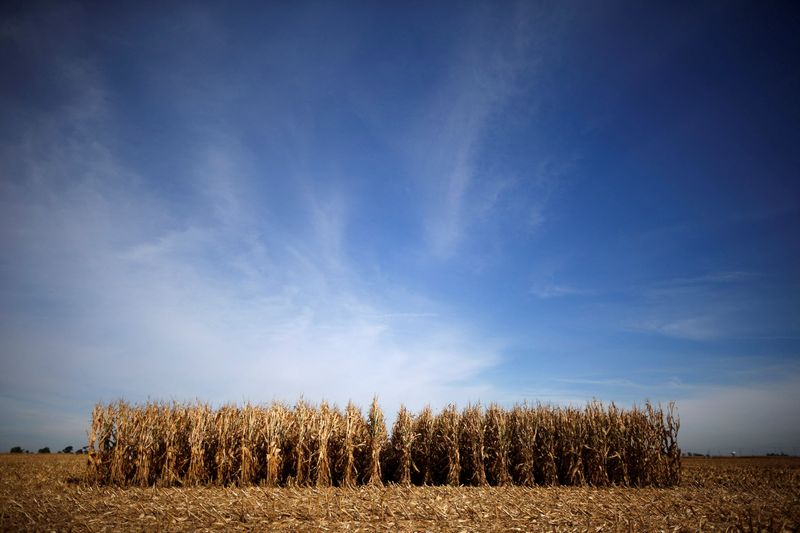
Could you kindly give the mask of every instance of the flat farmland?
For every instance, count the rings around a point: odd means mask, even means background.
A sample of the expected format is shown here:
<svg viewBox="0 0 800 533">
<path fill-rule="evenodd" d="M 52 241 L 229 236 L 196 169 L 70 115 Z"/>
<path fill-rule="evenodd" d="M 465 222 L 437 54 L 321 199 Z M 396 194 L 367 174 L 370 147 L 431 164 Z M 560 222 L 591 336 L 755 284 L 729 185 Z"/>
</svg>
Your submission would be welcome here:
<svg viewBox="0 0 800 533">
<path fill-rule="evenodd" d="M 110 531 L 115 530 L 149 531 L 246 530 L 293 531 L 668 531 L 796 531 L 800 526 L 800 458 L 684 458 L 682 482 L 673 488 L 569 487 L 428 487 L 290 488 L 234 487 L 142 488 L 88 485 L 85 481 L 86 457 L 79 455 L 1 455 L 0 460 L 0 530 Z"/>
</svg>

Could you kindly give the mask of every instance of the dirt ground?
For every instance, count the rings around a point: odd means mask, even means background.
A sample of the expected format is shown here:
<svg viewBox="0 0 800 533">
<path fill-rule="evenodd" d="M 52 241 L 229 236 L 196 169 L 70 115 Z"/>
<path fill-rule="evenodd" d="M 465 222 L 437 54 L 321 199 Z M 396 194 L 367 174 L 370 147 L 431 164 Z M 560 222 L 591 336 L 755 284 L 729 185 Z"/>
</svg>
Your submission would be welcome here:
<svg viewBox="0 0 800 533">
<path fill-rule="evenodd" d="M 800 458 L 684 458 L 683 482 L 675 488 L 561 487 L 364 487 L 356 489 L 274 488 L 251 487 L 123 488 L 84 484 L 85 456 L 75 455 L 1 455 L 0 460 L 0 530 L 115 531 L 185 531 L 220 530 L 319 531 L 759 531 L 797 531 L 800 527 Z"/>
</svg>

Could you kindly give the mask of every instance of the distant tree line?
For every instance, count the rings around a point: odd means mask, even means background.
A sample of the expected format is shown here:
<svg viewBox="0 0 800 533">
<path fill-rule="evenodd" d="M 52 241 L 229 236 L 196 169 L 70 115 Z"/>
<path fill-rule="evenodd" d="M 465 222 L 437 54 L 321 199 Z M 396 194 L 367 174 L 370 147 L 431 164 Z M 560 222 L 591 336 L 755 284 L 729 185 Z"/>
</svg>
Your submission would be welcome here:
<svg viewBox="0 0 800 533">
<path fill-rule="evenodd" d="M 86 453 L 86 446 L 83 447 L 75 451 L 73 446 L 69 445 L 63 449 L 58 453 L 67 454 L 81 454 Z M 10 449 L 10 454 L 16 454 L 31 453 L 30 451 L 19 446 L 15 446 Z M 43 454 L 47 454 L 51 453 L 50 447 L 44 447 L 39 449 L 37 453 Z"/>
<path fill-rule="evenodd" d="M 755 454 L 751 456 L 758 456 L 760 455 L 768 457 L 788 457 L 791 455 L 784 452 L 769 452 L 765 454 Z M 712 457 L 712 453 L 706 453 L 706 454 L 694 452 L 684 452 L 683 455 L 685 457 Z M 737 456 L 737 452 L 732 452 L 730 455 L 734 457 Z M 715 456 L 720 456 L 719 454 Z"/>
</svg>

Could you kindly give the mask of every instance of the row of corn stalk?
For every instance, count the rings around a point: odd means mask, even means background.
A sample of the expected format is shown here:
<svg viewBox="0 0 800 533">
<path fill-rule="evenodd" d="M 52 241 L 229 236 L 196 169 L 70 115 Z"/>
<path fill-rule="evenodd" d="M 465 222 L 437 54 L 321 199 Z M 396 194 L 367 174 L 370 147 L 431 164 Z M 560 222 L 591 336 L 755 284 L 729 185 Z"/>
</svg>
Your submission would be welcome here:
<svg viewBox="0 0 800 533">
<path fill-rule="evenodd" d="M 122 401 L 95 406 L 89 438 L 88 478 L 94 483 L 143 486 L 214 485 L 313 486 L 321 487 L 392 483 L 407 485 L 579 485 L 670 486 L 680 481 L 680 451 L 677 444 L 679 422 L 672 403 L 665 409 L 646 403 L 643 408 L 624 409 L 591 401 L 584 409 L 543 405 L 516 405 L 511 408 L 471 405 L 459 411 L 453 404 L 435 414 L 429 407 L 414 415 L 402 406 L 389 434 L 378 402 L 374 400 L 366 416 L 351 403 L 343 411 L 324 402 L 318 406 L 301 401 L 292 407 L 279 403 L 263 406 L 224 406 L 215 410 L 204 404 L 156 403 L 133 405 Z"/>
</svg>

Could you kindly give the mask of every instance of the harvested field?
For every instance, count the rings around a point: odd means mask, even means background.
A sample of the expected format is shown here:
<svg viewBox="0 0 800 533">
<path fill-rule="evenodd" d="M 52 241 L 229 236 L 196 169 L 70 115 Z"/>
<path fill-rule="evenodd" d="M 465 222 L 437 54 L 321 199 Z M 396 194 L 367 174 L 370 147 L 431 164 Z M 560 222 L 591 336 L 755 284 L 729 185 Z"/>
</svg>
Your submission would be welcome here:
<svg viewBox="0 0 800 533">
<path fill-rule="evenodd" d="M 660 531 L 796 531 L 800 524 L 800 458 L 684 459 L 682 482 L 673 488 L 590 487 L 560 486 L 439 487 L 389 486 L 273 488 L 256 486 L 236 487 L 209 486 L 154 488 L 101 486 L 85 483 L 86 457 L 78 455 L 5 455 L 0 455 L 0 530 L 48 530 L 71 531 L 131 530 L 193 531 L 197 530 L 346 531 L 471 531 Z"/>
</svg>

